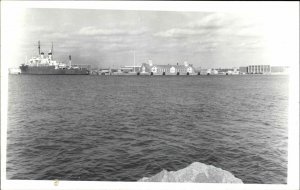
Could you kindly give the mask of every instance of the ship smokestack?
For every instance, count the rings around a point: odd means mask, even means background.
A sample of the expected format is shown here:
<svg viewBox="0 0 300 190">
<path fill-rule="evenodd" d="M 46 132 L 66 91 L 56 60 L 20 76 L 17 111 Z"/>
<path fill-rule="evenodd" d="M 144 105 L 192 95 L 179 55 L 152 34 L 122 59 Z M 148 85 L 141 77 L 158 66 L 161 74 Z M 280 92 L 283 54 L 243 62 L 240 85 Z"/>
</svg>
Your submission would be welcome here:
<svg viewBox="0 0 300 190">
<path fill-rule="evenodd" d="M 41 59 L 44 59 L 44 54 L 45 53 L 41 52 Z"/>
<path fill-rule="evenodd" d="M 71 55 L 69 55 L 69 65 L 71 68 Z"/>
<path fill-rule="evenodd" d="M 49 59 L 52 60 L 52 53 L 51 50 L 48 54 Z"/>
</svg>

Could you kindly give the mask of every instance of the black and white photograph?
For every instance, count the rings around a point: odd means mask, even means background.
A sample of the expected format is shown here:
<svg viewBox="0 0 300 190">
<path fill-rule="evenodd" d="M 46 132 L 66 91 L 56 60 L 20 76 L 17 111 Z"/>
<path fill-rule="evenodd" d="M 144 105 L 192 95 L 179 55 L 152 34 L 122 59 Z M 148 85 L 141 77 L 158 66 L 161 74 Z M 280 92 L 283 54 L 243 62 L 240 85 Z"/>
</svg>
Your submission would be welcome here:
<svg viewBox="0 0 300 190">
<path fill-rule="evenodd" d="M 35 182 L 50 188 L 71 188 L 62 184 L 77 184 L 79 189 L 90 189 L 87 185 L 81 187 L 79 182 L 96 184 L 99 189 L 160 189 L 158 185 L 173 189 L 183 188 L 198 189 L 204 185 L 216 185 L 219 189 L 229 184 L 236 185 L 231 188 L 299 189 L 299 10 L 299 2 L 124 2 L 25 2 L 7 2 L 1 2 L 1 185 L 3 189 L 21 189 L 26 187 L 21 184 L 32 184 L 33 189 L 43 189 Z"/>
</svg>

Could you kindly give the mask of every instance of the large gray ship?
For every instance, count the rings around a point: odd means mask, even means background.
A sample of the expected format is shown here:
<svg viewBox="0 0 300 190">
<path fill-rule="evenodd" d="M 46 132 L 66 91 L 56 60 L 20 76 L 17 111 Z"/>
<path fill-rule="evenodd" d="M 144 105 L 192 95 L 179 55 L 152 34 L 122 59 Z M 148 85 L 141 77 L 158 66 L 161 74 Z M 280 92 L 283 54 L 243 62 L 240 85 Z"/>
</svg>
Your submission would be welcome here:
<svg viewBox="0 0 300 190">
<path fill-rule="evenodd" d="M 67 64 L 53 60 L 53 44 L 52 42 L 52 47 L 48 54 L 48 56 L 45 56 L 44 52 L 40 52 L 40 42 L 38 42 L 38 51 L 39 55 L 28 60 L 26 60 L 26 62 L 20 66 L 21 74 L 36 75 L 89 75 L 89 71 L 88 66 L 84 67 L 85 66 L 72 65 L 71 62 L 71 54 L 69 57 L 69 64 Z"/>
</svg>

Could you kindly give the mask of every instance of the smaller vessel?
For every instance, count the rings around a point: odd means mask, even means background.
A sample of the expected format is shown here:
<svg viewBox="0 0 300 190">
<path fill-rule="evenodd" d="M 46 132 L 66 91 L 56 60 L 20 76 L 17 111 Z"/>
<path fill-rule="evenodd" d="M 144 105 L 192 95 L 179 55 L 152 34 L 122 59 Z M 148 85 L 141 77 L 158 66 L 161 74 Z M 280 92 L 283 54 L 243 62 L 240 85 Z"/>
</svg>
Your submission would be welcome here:
<svg viewBox="0 0 300 190">
<path fill-rule="evenodd" d="M 71 55 L 69 55 L 69 63 L 68 65 L 64 63 L 53 60 L 53 44 L 52 42 L 52 47 L 50 51 L 48 52 L 48 56 L 46 57 L 44 53 L 40 51 L 40 41 L 38 41 L 38 51 L 39 55 L 28 60 L 26 58 L 26 62 L 19 67 L 21 71 L 21 74 L 36 75 L 89 75 L 89 71 L 88 67 L 77 66 L 75 65 L 72 66 L 71 61 Z"/>
</svg>

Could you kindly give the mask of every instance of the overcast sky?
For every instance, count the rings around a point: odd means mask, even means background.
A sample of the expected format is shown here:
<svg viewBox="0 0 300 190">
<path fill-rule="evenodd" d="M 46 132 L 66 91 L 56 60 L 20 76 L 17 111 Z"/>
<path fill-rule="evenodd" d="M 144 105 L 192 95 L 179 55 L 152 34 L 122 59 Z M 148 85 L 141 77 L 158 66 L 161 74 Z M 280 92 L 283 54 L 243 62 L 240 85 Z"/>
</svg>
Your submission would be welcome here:
<svg viewBox="0 0 300 190">
<path fill-rule="evenodd" d="M 100 68 L 133 65 L 133 50 L 135 50 L 136 66 L 152 58 L 154 64 L 182 64 L 185 60 L 196 67 L 209 68 L 223 68 L 245 66 L 255 64 L 288 65 L 297 59 L 299 47 L 299 24 L 295 14 L 268 12 L 264 14 L 248 13 L 202 12 L 141 11 L 107 10 L 52 9 L 28 9 L 22 14 L 15 14 L 11 21 L 18 24 L 15 34 L 8 26 L 4 29 L 16 35 L 9 41 L 14 48 L 10 52 L 14 57 L 10 59 L 9 67 L 16 67 L 25 60 L 25 56 L 30 57 L 38 54 L 37 41 L 41 40 L 41 48 L 45 53 L 50 50 L 52 41 L 54 45 L 54 59 L 67 62 L 68 55 L 72 55 L 72 63 L 77 64 L 90 64 Z"/>
</svg>

